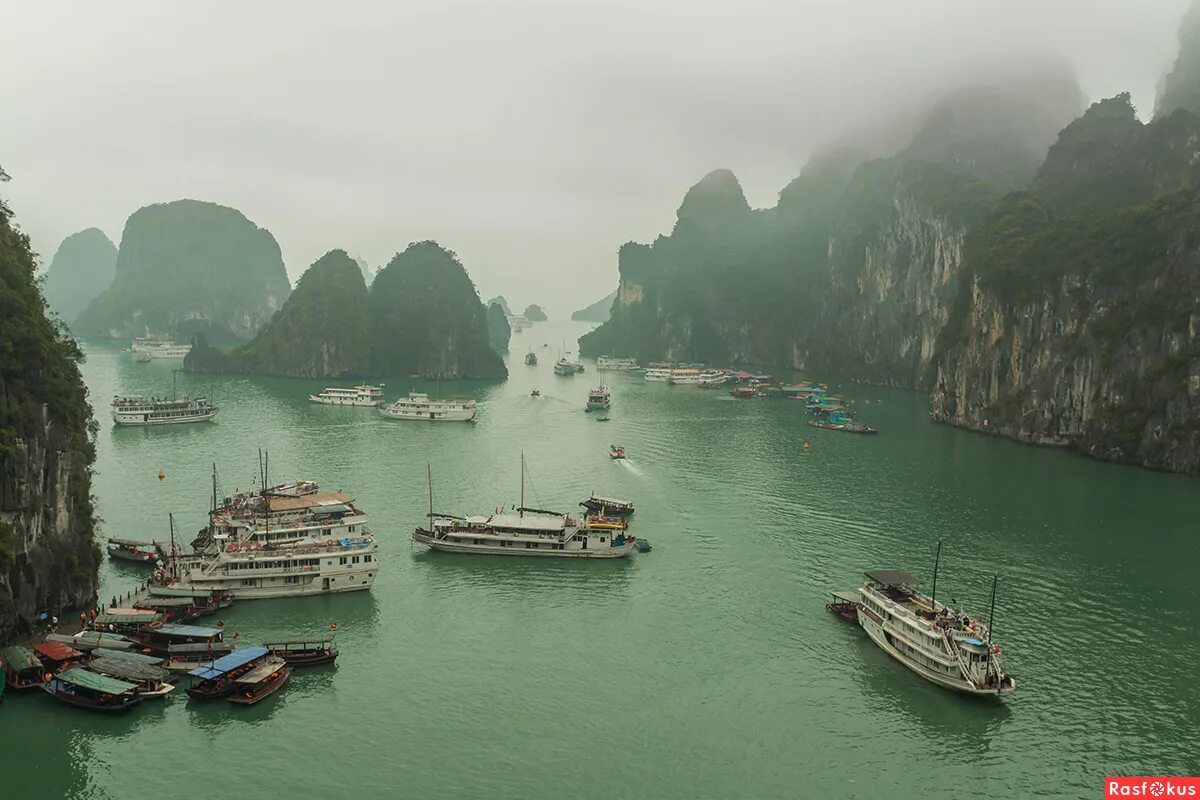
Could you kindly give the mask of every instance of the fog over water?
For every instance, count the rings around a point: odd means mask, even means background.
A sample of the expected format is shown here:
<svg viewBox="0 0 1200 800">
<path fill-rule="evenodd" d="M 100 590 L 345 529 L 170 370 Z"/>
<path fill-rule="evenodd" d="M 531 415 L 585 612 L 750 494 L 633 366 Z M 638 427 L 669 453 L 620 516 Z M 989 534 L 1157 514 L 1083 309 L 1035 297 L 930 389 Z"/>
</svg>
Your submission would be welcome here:
<svg viewBox="0 0 1200 800">
<path fill-rule="evenodd" d="M 6 4 L 0 71 L 5 75 L 6 119 L 0 127 L 0 163 L 13 177 L 4 194 L 46 261 L 64 236 L 95 224 L 117 242 L 126 216 L 144 204 L 189 197 L 232 205 L 277 236 L 293 280 L 325 251 L 338 246 L 378 267 L 409 242 L 433 237 L 459 253 L 484 297 L 503 291 L 516 306 L 539 301 L 561 314 L 603 296 L 616 282 L 616 248 L 627 239 L 648 241 L 670 227 L 684 190 L 713 167 L 733 168 L 754 206 L 768 206 L 813 150 L 922 107 L 980 64 L 1058 53 L 1072 66 L 1089 101 L 1128 90 L 1144 117 L 1152 110 L 1156 83 L 1174 58 L 1176 29 L 1187 1 L 1047 0 L 1000 3 L 957 0 L 828 2 L 811 0 L 711 2 L 352 2 L 316 5 L 272 0 L 249 4 L 223 1 L 200 4 Z"/>
</svg>

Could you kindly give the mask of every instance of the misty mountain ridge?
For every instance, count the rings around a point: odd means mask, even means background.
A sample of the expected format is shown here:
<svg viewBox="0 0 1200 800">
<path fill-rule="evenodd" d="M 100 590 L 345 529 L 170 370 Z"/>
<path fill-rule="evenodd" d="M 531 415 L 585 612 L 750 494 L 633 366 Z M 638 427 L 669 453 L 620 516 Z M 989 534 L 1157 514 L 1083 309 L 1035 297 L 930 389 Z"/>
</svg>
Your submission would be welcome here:
<svg viewBox="0 0 1200 800">
<path fill-rule="evenodd" d="M 50 308 L 69 324 L 86 307 L 110 285 L 116 273 L 117 248 L 99 228 L 89 228 L 66 237 L 55 252 L 45 277 L 43 293 Z"/>
</svg>

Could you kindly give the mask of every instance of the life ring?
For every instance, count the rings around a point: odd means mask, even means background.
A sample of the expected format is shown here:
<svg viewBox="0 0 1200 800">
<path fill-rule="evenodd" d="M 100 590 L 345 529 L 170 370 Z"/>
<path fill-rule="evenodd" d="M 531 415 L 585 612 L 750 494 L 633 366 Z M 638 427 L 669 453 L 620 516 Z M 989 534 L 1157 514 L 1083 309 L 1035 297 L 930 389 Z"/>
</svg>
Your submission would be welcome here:
<svg viewBox="0 0 1200 800">
<path fill-rule="evenodd" d="M 331 546 L 335 543 L 332 539 L 328 539 L 324 542 L 325 546 Z"/>
<path fill-rule="evenodd" d="M 237 545 L 232 543 L 226 547 L 226 552 L 229 553 L 235 552 L 237 549 Z"/>
</svg>

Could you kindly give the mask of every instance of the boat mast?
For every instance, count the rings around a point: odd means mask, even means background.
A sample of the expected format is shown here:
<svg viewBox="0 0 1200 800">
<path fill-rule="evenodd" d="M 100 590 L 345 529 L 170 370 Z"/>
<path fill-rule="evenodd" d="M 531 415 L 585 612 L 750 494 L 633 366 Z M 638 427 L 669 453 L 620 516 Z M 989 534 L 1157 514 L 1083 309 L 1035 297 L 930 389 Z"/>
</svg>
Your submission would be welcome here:
<svg viewBox="0 0 1200 800">
<path fill-rule="evenodd" d="M 941 539 L 938 542 L 935 558 L 935 565 L 933 575 L 931 601 L 931 611 L 936 614 L 936 589 L 938 570 L 940 562 L 940 552 L 942 544 Z"/>
<path fill-rule="evenodd" d="M 524 470 L 525 464 L 523 450 L 521 456 L 521 475 L 520 498 L 519 516 L 523 518 L 524 506 Z"/>
<path fill-rule="evenodd" d="M 174 580 L 178 581 L 177 568 L 177 557 L 176 534 L 173 519 L 173 513 L 169 513 L 169 523 L 171 543 L 171 555 L 170 559 L 171 565 L 171 574 Z"/>
<path fill-rule="evenodd" d="M 427 461 L 428 496 L 429 498 L 429 512 L 428 516 L 432 521 L 433 513 L 433 497 L 432 488 L 431 465 Z"/>
<path fill-rule="evenodd" d="M 988 652 L 988 659 L 986 663 L 986 667 L 985 678 L 989 678 L 994 658 L 994 649 L 992 632 L 998 576 L 994 574 L 989 615 L 987 644 Z M 1000 691 L 999 670 L 997 667 L 997 696 Z"/>
</svg>

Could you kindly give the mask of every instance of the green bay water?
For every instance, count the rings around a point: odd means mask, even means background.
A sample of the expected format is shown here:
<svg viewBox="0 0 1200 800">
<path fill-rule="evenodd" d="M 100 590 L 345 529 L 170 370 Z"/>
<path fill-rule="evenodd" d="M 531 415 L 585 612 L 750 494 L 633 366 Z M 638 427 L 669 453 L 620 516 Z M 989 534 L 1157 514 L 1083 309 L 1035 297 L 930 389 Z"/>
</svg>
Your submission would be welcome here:
<svg viewBox="0 0 1200 800">
<path fill-rule="evenodd" d="M 106 409 L 111 395 L 171 392 L 171 362 L 138 363 L 116 343 L 88 343 L 84 371 L 100 424 L 95 485 L 103 536 L 166 537 L 172 512 L 186 541 L 205 522 L 214 460 L 225 493 L 255 483 L 258 448 L 269 449 L 272 480 L 307 478 L 349 493 L 370 516 L 381 548 L 381 569 L 373 591 L 341 596 L 240 603 L 223 613 L 228 634 L 253 643 L 265 635 L 323 631 L 336 622 L 341 655 L 336 666 L 297 671 L 282 692 L 252 708 L 189 701 L 182 693 L 113 718 L 66 707 L 43 695 L 8 694 L 0 708 L 0 796 L 97 798 L 218 796 L 248 790 L 257 798 L 331 797 L 664 798 L 1096 797 L 1104 774 L 1198 774 L 1200 483 L 933 425 L 919 393 L 841 386 L 882 434 L 868 438 L 808 428 L 798 402 L 733 399 L 723 392 L 645 383 L 638 375 L 606 373 L 614 395 L 610 423 L 582 411 L 595 368 L 569 379 L 551 374 L 558 347 L 587 328 L 543 323 L 513 337 L 508 382 L 442 384 L 442 393 L 481 401 L 474 425 L 388 421 L 369 409 L 330 408 L 306 402 L 323 382 L 229 376 L 179 376 L 179 391 L 212 391 L 222 410 L 215 423 L 158 429 L 116 429 Z M 992 573 L 1001 575 L 995 630 L 1020 689 L 1003 704 L 957 696 L 921 681 L 824 608 L 828 590 L 858 587 L 864 568 L 899 567 L 929 578 L 937 540 L 944 541 L 938 596 L 986 614 Z M 518 502 L 520 453 L 528 460 L 527 504 L 566 511 L 593 490 L 636 501 L 635 534 L 651 539 L 654 551 L 611 563 L 431 554 L 409 541 L 427 511 L 426 463 L 432 468 L 437 511 L 480 514 Z M 138 567 L 109 561 L 102 569 L 102 599 L 127 590 L 146 574 Z M 393 378 L 387 397 L 435 385 Z M 609 460 L 610 443 L 627 446 L 627 462 Z M 523 365 L 530 346 L 542 363 Z"/>
</svg>

